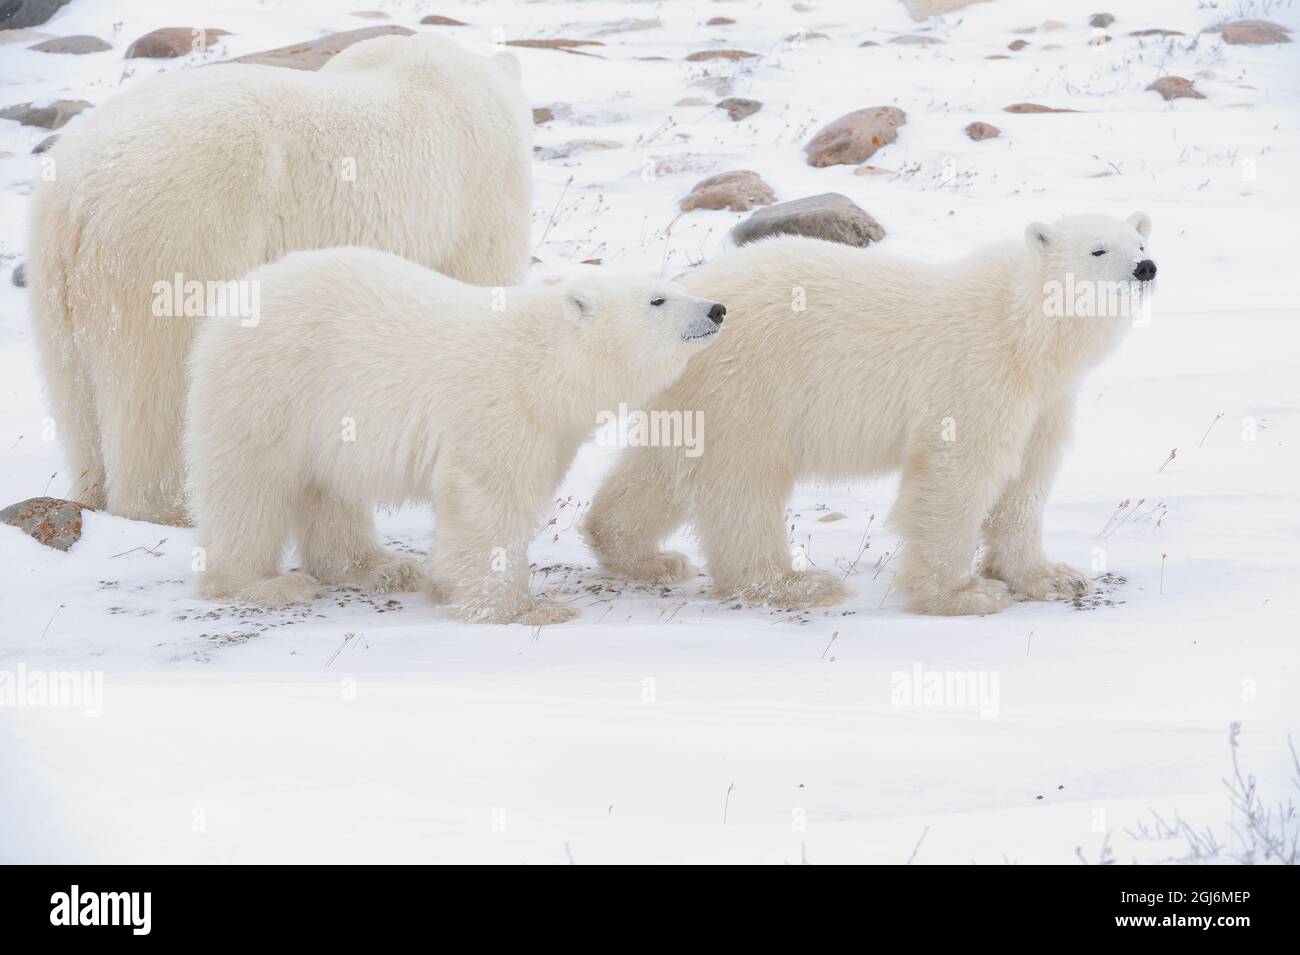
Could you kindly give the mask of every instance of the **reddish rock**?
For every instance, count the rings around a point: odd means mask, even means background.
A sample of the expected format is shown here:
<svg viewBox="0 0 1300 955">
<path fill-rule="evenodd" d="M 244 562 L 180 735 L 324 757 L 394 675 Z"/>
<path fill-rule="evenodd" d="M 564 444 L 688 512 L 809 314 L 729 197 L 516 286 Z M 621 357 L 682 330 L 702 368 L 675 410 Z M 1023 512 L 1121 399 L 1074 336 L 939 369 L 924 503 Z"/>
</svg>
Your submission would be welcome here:
<svg viewBox="0 0 1300 955">
<path fill-rule="evenodd" d="M 1167 101 L 1178 98 L 1206 99 L 1205 96 L 1194 88 L 1193 81 L 1177 76 L 1166 76 L 1158 79 L 1149 85 L 1145 90 L 1158 92 Z"/>
<path fill-rule="evenodd" d="M 858 164 L 870 158 L 878 149 L 895 141 L 898 127 L 906 123 L 906 113 L 891 105 L 858 110 L 840 117 L 820 130 L 805 146 L 808 165 L 822 167 L 839 164 Z"/>
<path fill-rule="evenodd" d="M 1024 102 L 1010 105 L 1003 110 L 1010 113 L 1074 113 L 1080 111 L 1072 109 L 1050 107 L 1039 104 Z"/>
<path fill-rule="evenodd" d="M 1238 20 L 1208 28 L 1205 32 L 1220 33 L 1225 43 L 1237 45 L 1267 45 L 1291 42 L 1288 28 L 1269 21 L 1257 20 Z"/>
<path fill-rule="evenodd" d="M 732 25 L 736 23 L 735 19 L 723 16 L 717 16 L 706 21 L 706 25 L 713 26 Z"/>
<path fill-rule="evenodd" d="M 1000 135 L 1000 130 L 996 127 L 990 124 L 980 121 L 976 121 L 971 123 L 965 127 L 965 131 L 971 140 L 979 141 L 997 137 Z"/>
<path fill-rule="evenodd" d="M 174 58 L 205 49 L 218 37 L 229 35 L 229 31 L 217 28 L 168 27 L 159 29 L 140 37 L 129 46 L 125 54 L 125 58 Z"/>
<path fill-rule="evenodd" d="M 399 25 L 382 25 L 327 35 L 310 41 L 247 55 L 223 62 L 249 63 L 312 71 L 318 69 L 341 51 L 356 43 L 373 37 L 389 35 L 412 35 L 415 31 Z"/>
<path fill-rule="evenodd" d="M 0 521 L 8 525 L 15 526 L 44 545 L 66 551 L 80 538 L 82 530 L 82 512 L 85 506 L 77 502 L 47 497 L 40 497 L 27 500 L 0 510 Z"/>
<path fill-rule="evenodd" d="M 734 61 L 757 57 L 759 54 L 741 50 L 707 50 L 690 54 L 685 58 L 689 62 L 698 62 L 716 59 L 722 59 Z"/>
<path fill-rule="evenodd" d="M 1008 45 L 1008 49 L 1014 52 L 1017 52 L 1025 48 L 1029 45 L 1028 41 L 1021 39 L 1017 39 Z"/>
<path fill-rule="evenodd" d="M 734 212 L 751 210 L 755 205 L 769 205 L 775 201 L 774 192 L 757 173 L 749 170 L 735 170 L 710 177 L 696 184 L 688 195 L 680 201 L 681 212 L 687 212 L 699 208 L 712 210 L 727 209 Z"/>
<path fill-rule="evenodd" d="M 550 39 L 528 39 L 505 41 L 504 45 L 525 48 L 558 49 L 568 50 L 586 46 L 603 46 L 604 42 L 595 40 L 581 40 L 557 38 Z"/>
<path fill-rule="evenodd" d="M 554 111 L 549 107 L 539 107 L 532 110 L 534 124 L 539 125 L 551 121 L 555 118 Z"/>
<path fill-rule="evenodd" d="M 420 24 L 425 25 L 456 26 L 462 26 L 469 25 L 464 22 L 448 17 L 439 15 L 429 15 L 424 17 L 420 20 Z"/>
</svg>

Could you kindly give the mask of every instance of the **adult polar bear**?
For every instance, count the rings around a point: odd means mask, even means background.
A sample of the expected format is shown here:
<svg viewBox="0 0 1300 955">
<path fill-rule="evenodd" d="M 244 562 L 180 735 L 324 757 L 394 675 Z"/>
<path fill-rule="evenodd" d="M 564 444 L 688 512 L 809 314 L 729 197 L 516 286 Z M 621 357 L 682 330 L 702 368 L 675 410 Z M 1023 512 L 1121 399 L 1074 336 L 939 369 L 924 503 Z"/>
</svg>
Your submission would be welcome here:
<svg viewBox="0 0 1300 955">
<path fill-rule="evenodd" d="M 890 519 L 904 540 L 898 581 L 912 611 L 966 615 L 1003 610 L 1015 596 L 1036 599 L 1087 592 L 1093 586 L 1081 572 L 1049 560 L 1042 548 L 1042 512 L 1070 427 L 1076 390 L 1084 374 L 1116 346 L 1156 271 L 1145 245 L 1151 221 L 1139 212 L 1126 221 L 1104 216 L 1077 216 L 1027 227 L 1025 241 L 996 243 L 959 262 L 933 265 L 807 238 L 777 237 L 746 246 L 682 278 L 691 293 L 728 302 L 728 333 L 652 403 L 651 408 L 699 412 L 709 437 L 700 456 L 686 458 L 678 448 L 635 447 L 626 451 L 596 496 L 582 531 L 608 571 L 665 584 L 692 573 L 684 556 L 657 550 L 664 537 L 688 518 L 694 522 L 718 596 L 737 596 L 791 608 L 834 603 L 848 594 L 838 574 L 793 569 L 783 512 L 796 480 L 847 478 L 902 470 L 902 484 Z M 987 547 L 981 574 L 971 575 L 982 526 Z M 807 310 L 792 308 L 801 289 Z"/>
<path fill-rule="evenodd" d="M 293 250 L 356 244 L 384 249 L 469 283 L 492 286 L 517 284 L 529 263 L 531 111 L 519 84 L 519 62 L 508 52 L 484 59 L 432 34 L 371 38 L 339 53 L 317 73 L 238 63 L 180 71 L 146 80 L 90 113 L 53 148 L 55 176 L 34 197 L 29 270 L 34 324 L 50 400 L 72 474 L 72 498 L 129 518 L 184 524 L 182 443 L 186 359 L 198 322 L 194 317 L 155 314 L 160 290 L 182 282 L 225 283 Z"/>
</svg>

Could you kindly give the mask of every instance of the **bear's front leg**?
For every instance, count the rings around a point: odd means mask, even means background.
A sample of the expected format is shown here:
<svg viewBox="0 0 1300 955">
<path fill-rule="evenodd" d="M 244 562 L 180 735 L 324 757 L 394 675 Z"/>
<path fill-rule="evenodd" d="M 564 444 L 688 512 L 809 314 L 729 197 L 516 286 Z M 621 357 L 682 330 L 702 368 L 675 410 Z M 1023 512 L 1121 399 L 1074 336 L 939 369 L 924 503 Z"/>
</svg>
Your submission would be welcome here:
<svg viewBox="0 0 1300 955">
<path fill-rule="evenodd" d="M 527 550 L 537 522 L 536 510 L 494 493 L 489 482 L 480 483 L 443 481 L 435 496 L 436 523 L 432 561 L 433 570 L 428 585 L 434 601 L 450 603 L 453 614 L 463 621 L 481 623 L 516 623 L 534 626 L 566 622 L 578 616 L 578 611 L 552 600 L 534 597 L 528 589 L 529 568 Z"/>
<path fill-rule="evenodd" d="M 909 456 L 891 521 L 903 538 L 897 582 L 907 598 L 907 610 L 917 613 L 943 615 L 993 614 L 1010 606 L 1013 600 L 1005 582 L 972 575 L 972 566 L 978 545 L 981 520 L 997 496 L 1010 466 L 1007 451 L 989 439 L 973 436 L 946 441 L 926 435 Z"/>
<path fill-rule="evenodd" d="M 985 578 L 1003 581 L 1020 599 L 1043 600 L 1059 597 L 1069 598 L 1089 593 L 1096 588 L 1084 573 L 1066 564 L 1050 561 L 1042 546 L 1042 523 L 1043 513 L 1063 449 L 1069 438 L 1073 414 L 1073 400 L 1062 399 L 1049 407 L 1037 421 L 1024 451 L 1020 471 L 1007 487 L 984 522 L 985 552 L 980 571 Z"/>
</svg>

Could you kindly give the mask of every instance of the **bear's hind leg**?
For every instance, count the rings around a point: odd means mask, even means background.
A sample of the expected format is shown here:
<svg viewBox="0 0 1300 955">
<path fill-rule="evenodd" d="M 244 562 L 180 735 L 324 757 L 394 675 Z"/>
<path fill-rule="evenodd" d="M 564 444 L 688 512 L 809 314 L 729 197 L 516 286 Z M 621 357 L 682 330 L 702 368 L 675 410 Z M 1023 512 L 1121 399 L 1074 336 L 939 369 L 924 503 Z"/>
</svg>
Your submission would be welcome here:
<svg viewBox="0 0 1300 955">
<path fill-rule="evenodd" d="M 186 383 L 169 379 L 184 375 L 184 365 L 176 367 L 137 368 L 124 375 L 119 369 L 108 372 L 116 376 L 111 388 L 99 388 L 98 419 L 102 435 L 102 453 L 107 476 L 107 507 L 111 513 L 131 519 L 180 526 L 189 525 L 189 516 L 185 506 L 182 443 L 184 406 L 176 398 L 186 394 Z"/>
<path fill-rule="evenodd" d="M 660 585 L 673 584 L 694 576 L 698 571 L 683 553 L 659 550 L 659 543 L 686 520 L 688 507 L 679 481 L 671 470 L 676 465 L 668 450 L 644 448 L 631 448 L 623 452 L 613 471 L 601 485 L 580 528 L 582 535 L 608 573 L 630 580 Z"/>
<path fill-rule="evenodd" d="M 766 603 L 785 609 L 801 609 L 838 603 L 852 594 L 839 576 L 825 571 L 794 569 L 784 521 L 784 507 L 793 488 L 793 477 L 761 481 L 746 473 L 738 482 L 712 486 L 697 496 L 695 518 L 696 527 L 713 581 L 713 595 L 720 599 L 739 598 L 748 602 Z"/>
<path fill-rule="evenodd" d="M 372 506 L 367 502 L 342 500 L 317 487 L 307 490 L 297 508 L 296 515 L 300 557 L 305 571 L 323 583 L 331 586 L 356 588 L 371 594 L 406 592 L 418 589 L 424 578 L 424 560 L 414 555 L 403 555 L 382 547 L 377 537 Z"/>
<path fill-rule="evenodd" d="M 71 485 L 68 494 L 71 499 L 94 509 L 104 509 L 107 505 L 105 468 L 101 452 L 101 440 L 95 404 L 95 390 L 90 370 L 83 361 L 74 342 L 42 342 L 41 351 L 47 389 L 52 405 L 58 438 L 64 449 L 70 468 Z"/>
</svg>

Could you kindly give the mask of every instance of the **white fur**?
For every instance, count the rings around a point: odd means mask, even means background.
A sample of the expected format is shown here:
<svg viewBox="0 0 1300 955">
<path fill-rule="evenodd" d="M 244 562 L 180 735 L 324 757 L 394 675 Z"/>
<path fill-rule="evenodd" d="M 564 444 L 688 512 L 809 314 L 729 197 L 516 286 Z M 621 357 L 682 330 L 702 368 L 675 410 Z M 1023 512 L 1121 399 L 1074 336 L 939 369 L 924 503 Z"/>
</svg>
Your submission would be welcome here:
<svg viewBox="0 0 1300 955">
<path fill-rule="evenodd" d="M 583 531 L 607 570 L 633 578 L 670 583 L 692 572 L 684 556 L 658 550 L 664 537 L 687 519 L 694 523 L 718 593 L 793 607 L 834 603 L 848 594 L 838 574 L 793 570 L 784 514 L 794 482 L 807 479 L 835 480 L 902 471 L 902 483 L 891 521 L 904 539 L 898 581 L 914 611 L 949 615 L 1002 610 L 1015 595 L 1035 599 L 1086 592 L 1092 585 L 1082 573 L 1048 559 L 1042 549 L 1042 512 L 1071 424 L 1075 393 L 1082 376 L 1116 346 L 1132 320 L 1122 317 L 1047 317 L 1045 288 L 1054 280 L 1130 282 L 1151 223 L 1138 213 L 1127 222 L 1103 216 L 1080 216 L 1028 227 L 1025 241 L 994 244 L 957 263 L 930 265 L 807 238 L 775 238 L 741 248 L 683 278 L 687 289 L 728 304 L 728 331 L 716 347 L 694 359 L 683 377 L 651 402 L 651 408 L 700 412 L 707 439 L 698 458 L 674 448 L 629 448 L 598 493 Z M 987 548 L 980 575 L 971 572 L 982 529 Z M 807 311 L 793 309 L 802 294 Z"/>
<path fill-rule="evenodd" d="M 193 347 L 186 452 L 197 537 L 206 559 L 199 592 L 209 598 L 276 605 L 310 599 L 324 583 L 379 592 L 409 589 L 419 578 L 465 620 L 541 624 L 569 620 L 575 611 L 529 594 L 527 546 L 573 457 L 600 414 L 622 403 L 639 404 L 669 384 L 716 332 L 709 303 L 659 279 L 600 280 L 581 286 L 491 289 L 464 284 L 386 253 L 358 247 L 295 253 L 248 276 L 262 288 L 262 319 L 254 328 L 229 319 L 206 321 Z M 375 537 L 373 505 L 432 500 L 437 523 L 427 576 L 413 560 L 384 550 Z M 284 545 L 291 536 L 297 539 L 301 573 L 279 574 Z"/>
<path fill-rule="evenodd" d="M 236 64 L 177 71 L 147 79 L 89 113 L 53 148 L 56 180 L 42 184 L 34 199 L 30 267 L 34 322 L 51 403 L 71 469 L 72 497 L 123 516 L 167 523 L 183 522 L 181 439 L 185 358 L 197 325 L 195 318 L 153 317 L 154 283 L 182 274 L 186 280 L 231 280 L 289 251 L 352 244 L 383 248 L 468 282 L 501 286 L 520 281 L 528 265 L 532 120 L 512 56 L 479 57 L 440 37 L 420 35 L 370 39 L 343 51 L 318 72 Z"/>
</svg>

